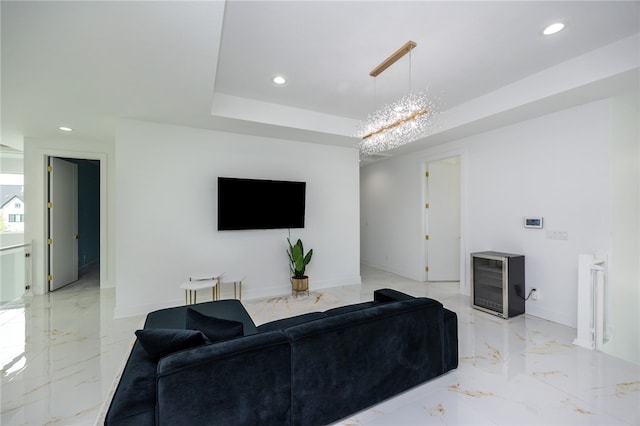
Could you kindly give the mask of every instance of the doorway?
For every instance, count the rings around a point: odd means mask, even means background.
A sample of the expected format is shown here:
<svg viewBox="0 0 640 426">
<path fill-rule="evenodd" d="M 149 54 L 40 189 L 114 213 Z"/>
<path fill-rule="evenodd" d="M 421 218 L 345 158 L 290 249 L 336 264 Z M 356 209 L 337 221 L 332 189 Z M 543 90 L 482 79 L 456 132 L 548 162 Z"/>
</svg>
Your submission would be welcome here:
<svg viewBox="0 0 640 426">
<path fill-rule="evenodd" d="M 48 291 L 53 291 L 78 280 L 79 274 L 87 273 L 100 275 L 100 161 L 96 160 L 58 157 L 48 157 L 47 220 L 47 273 Z"/>
<path fill-rule="evenodd" d="M 457 155 L 427 163 L 425 177 L 425 227 L 426 231 L 425 244 L 425 259 L 427 267 L 425 269 L 425 281 L 449 281 L 460 282 L 461 248 L 461 157 Z"/>
</svg>

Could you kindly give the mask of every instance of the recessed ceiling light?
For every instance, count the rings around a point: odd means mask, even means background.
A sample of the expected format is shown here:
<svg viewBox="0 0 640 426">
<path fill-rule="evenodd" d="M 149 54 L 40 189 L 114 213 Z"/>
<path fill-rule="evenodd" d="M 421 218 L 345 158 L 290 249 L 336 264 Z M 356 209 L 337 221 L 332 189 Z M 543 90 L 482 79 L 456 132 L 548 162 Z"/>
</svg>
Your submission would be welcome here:
<svg viewBox="0 0 640 426">
<path fill-rule="evenodd" d="M 559 32 L 564 29 L 565 25 L 565 24 L 561 22 L 557 22 L 552 24 L 548 26 L 543 30 L 543 34 L 546 35 L 550 35 L 555 34 Z"/>
<path fill-rule="evenodd" d="M 286 83 L 286 79 L 284 77 L 280 76 L 277 76 L 273 78 L 273 82 L 278 85 L 282 85 Z"/>
<path fill-rule="evenodd" d="M 59 130 L 67 132 L 71 132 L 73 129 L 69 127 L 64 126 L 60 126 L 59 129 Z"/>
</svg>

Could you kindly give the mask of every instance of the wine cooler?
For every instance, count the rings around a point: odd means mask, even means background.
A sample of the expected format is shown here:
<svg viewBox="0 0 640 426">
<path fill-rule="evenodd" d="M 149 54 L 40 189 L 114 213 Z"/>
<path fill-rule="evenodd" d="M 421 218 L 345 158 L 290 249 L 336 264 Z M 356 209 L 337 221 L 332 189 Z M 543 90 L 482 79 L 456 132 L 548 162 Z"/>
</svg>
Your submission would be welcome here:
<svg viewBox="0 0 640 426">
<path fill-rule="evenodd" d="M 525 280 L 524 259 L 522 255 L 490 251 L 471 253 L 471 293 L 472 307 L 476 309 L 500 316 L 506 319 L 516 316 L 525 312 Z"/>
</svg>

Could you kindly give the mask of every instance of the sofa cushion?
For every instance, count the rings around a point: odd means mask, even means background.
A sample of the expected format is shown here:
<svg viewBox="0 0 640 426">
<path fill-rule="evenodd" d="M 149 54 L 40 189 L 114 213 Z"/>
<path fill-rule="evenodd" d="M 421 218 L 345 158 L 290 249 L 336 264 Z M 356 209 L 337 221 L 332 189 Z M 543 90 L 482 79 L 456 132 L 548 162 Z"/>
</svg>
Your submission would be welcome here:
<svg viewBox="0 0 640 426">
<path fill-rule="evenodd" d="M 139 342 L 146 352 L 149 358 L 153 361 L 157 361 L 164 356 L 174 352 L 202 345 L 208 342 L 207 338 L 201 331 L 195 330 L 167 329 L 143 329 L 135 332 Z"/>
<path fill-rule="evenodd" d="M 303 323 L 321 318 L 325 318 L 327 315 L 322 312 L 310 312 L 312 313 L 303 314 L 292 317 L 272 321 L 261 325 L 257 327 L 258 332 L 261 332 L 277 330 L 283 330 L 289 327 Z"/>
<path fill-rule="evenodd" d="M 231 338 L 243 336 L 243 323 L 241 322 L 214 317 L 205 315 L 190 308 L 188 308 L 186 314 L 186 329 L 197 330 L 202 331 L 211 343 L 229 339 Z"/>
<path fill-rule="evenodd" d="M 254 334 L 256 331 L 256 326 L 244 307 L 239 300 L 233 299 L 227 299 L 209 302 L 205 302 L 186 306 L 180 306 L 158 310 L 148 314 L 143 328 L 147 329 L 156 328 L 185 328 L 186 320 L 186 313 L 187 309 L 192 309 L 202 314 L 222 319 L 238 321 L 243 323 L 243 330 L 245 335 Z"/>
</svg>

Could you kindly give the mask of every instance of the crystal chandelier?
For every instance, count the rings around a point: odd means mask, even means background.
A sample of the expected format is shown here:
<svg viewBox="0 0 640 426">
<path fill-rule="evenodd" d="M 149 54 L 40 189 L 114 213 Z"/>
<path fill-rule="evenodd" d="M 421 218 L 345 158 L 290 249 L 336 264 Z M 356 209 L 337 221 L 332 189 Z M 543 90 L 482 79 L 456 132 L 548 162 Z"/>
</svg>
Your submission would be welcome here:
<svg viewBox="0 0 640 426">
<path fill-rule="evenodd" d="M 428 95 L 426 90 L 411 91 L 399 100 L 385 106 L 368 115 L 357 136 L 363 139 L 356 145 L 365 154 L 370 155 L 389 150 L 416 140 L 426 135 L 433 126 L 433 117 L 437 115 L 437 105 Z M 418 45 L 414 41 L 409 41 L 372 71 L 369 76 L 376 77 L 394 63 Z"/>
</svg>

